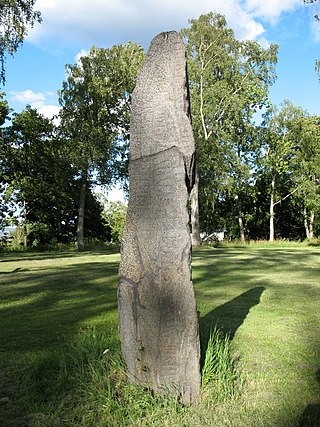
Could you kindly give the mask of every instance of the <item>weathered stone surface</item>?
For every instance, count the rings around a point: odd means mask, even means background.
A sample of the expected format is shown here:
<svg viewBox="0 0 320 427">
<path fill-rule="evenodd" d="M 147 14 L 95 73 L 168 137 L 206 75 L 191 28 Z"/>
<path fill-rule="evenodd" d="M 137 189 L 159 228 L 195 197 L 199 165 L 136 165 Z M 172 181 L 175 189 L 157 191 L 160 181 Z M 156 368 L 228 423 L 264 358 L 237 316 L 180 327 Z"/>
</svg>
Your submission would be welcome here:
<svg viewBox="0 0 320 427">
<path fill-rule="evenodd" d="M 181 37 L 175 32 L 160 34 L 154 38 L 139 76 L 132 100 L 131 123 L 130 160 L 129 170 L 130 188 L 127 217 L 122 242 L 118 295 L 120 332 L 122 351 L 131 381 L 141 381 L 160 393 L 174 395 L 184 402 L 190 402 L 199 396 L 200 386 L 198 318 L 191 276 L 191 243 L 187 205 L 194 178 L 194 142 L 190 120 L 185 51 Z"/>
</svg>

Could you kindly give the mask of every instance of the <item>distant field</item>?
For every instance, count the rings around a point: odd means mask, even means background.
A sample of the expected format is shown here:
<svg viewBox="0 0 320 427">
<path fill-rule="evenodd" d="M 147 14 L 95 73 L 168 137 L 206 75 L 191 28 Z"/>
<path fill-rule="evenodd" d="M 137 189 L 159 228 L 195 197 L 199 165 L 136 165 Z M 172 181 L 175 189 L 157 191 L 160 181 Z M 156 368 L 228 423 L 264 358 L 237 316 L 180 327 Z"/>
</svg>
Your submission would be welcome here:
<svg viewBox="0 0 320 427">
<path fill-rule="evenodd" d="M 123 370 L 119 357 L 119 344 L 116 295 L 119 254 L 105 251 L 77 253 L 50 253 L 42 254 L 22 253 L 0 254 L 0 426 L 7 426 L 167 426 L 302 427 L 320 426 L 320 248 L 303 246 L 261 247 L 257 246 L 202 248 L 193 251 L 193 276 L 200 319 L 202 349 L 206 348 L 210 329 L 216 324 L 232 338 L 231 347 L 241 382 L 238 395 L 221 402 L 203 397 L 200 403 L 191 407 L 182 407 L 146 395 L 145 391 L 125 386 Z"/>
</svg>

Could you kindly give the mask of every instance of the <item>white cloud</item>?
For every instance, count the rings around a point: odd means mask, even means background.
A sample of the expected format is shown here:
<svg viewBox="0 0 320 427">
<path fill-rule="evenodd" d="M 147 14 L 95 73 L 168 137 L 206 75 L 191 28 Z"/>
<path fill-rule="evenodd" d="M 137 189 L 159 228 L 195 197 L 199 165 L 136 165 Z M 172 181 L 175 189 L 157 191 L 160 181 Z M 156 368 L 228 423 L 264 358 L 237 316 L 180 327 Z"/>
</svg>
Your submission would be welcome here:
<svg viewBox="0 0 320 427">
<path fill-rule="evenodd" d="M 123 191 L 120 187 L 119 185 L 115 185 L 115 186 L 111 188 L 107 194 L 107 199 L 108 203 L 116 201 L 120 201 L 123 203 L 127 203 L 126 197 Z"/>
<path fill-rule="evenodd" d="M 272 22 L 276 20 L 284 12 L 291 11 L 298 7 L 303 6 L 302 0 L 247 0 L 246 5 L 248 12 L 252 14 L 257 17 L 261 17 Z"/>
<path fill-rule="evenodd" d="M 84 49 L 81 49 L 79 53 L 75 56 L 76 61 L 79 65 L 80 61 L 80 58 L 88 55 L 90 53 L 86 50 Z"/>
<path fill-rule="evenodd" d="M 41 106 L 38 110 L 38 112 L 49 119 L 50 119 L 54 118 L 54 122 L 57 126 L 59 124 L 60 120 L 61 119 L 55 117 L 59 114 L 60 109 L 58 106 L 48 104 L 50 105 L 45 105 Z"/>
<path fill-rule="evenodd" d="M 72 44 L 88 47 L 94 44 L 107 47 L 119 43 L 124 43 L 130 40 L 141 43 L 144 47 L 148 46 L 153 36 L 162 31 L 175 30 L 188 26 L 188 19 L 197 18 L 202 14 L 211 11 L 223 13 L 227 18 L 228 23 L 234 30 L 237 37 L 253 39 L 259 37 L 264 31 L 262 24 L 258 22 L 256 18 L 262 9 L 257 7 L 257 3 L 269 3 L 269 1 L 253 0 L 168 0 L 95 0 L 67 0 L 37 0 L 36 7 L 42 12 L 43 23 L 30 31 L 29 40 L 35 43 L 53 42 L 57 45 Z M 271 0 L 272 4 L 277 2 L 282 3 L 278 0 Z M 285 4 L 288 0 L 282 0 Z M 290 0 L 295 2 L 301 0 Z"/>
<path fill-rule="evenodd" d="M 318 1 L 317 3 L 309 4 L 307 9 L 308 11 L 309 19 L 311 23 L 311 31 L 315 42 L 318 43 L 320 42 L 320 23 L 318 19 L 315 18 L 318 17 L 319 19 L 320 13 L 320 4 Z"/>
<path fill-rule="evenodd" d="M 318 21 L 314 20 L 312 23 L 311 30 L 312 30 L 313 38 L 315 41 L 316 42 L 320 42 L 320 23 Z"/>
<path fill-rule="evenodd" d="M 40 103 L 41 104 L 45 101 L 46 97 L 47 96 L 43 93 L 39 92 L 35 92 L 29 89 L 24 91 L 18 92 L 12 92 L 10 93 L 13 101 L 19 102 L 25 104 L 35 105 Z"/>
<path fill-rule="evenodd" d="M 44 92 L 46 93 L 39 92 L 35 92 L 29 89 L 19 92 L 10 92 L 9 94 L 13 102 L 20 104 L 23 108 L 27 105 L 29 105 L 33 108 L 37 109 L 39 113 L 50 119 L 57 115 L 59 112 L 60 108 L 56 105 L 50 103 L 50 99 L 54 96 L 54 92 Z"/>
<path fill-rule="evenodd" d="M 120 185 L 121 184 L 116 184 L 106 189 L 106 187 L 102 187 L 98 185 L 94 187 L 94 192 L 98 195 L 102 196 L 101 199 L 104 203 L 105 207 L 107 207 L 109 203 L 119 201 L 125 204 L 127 204 L 127 198 L 123 190 Z"/>
</svg>

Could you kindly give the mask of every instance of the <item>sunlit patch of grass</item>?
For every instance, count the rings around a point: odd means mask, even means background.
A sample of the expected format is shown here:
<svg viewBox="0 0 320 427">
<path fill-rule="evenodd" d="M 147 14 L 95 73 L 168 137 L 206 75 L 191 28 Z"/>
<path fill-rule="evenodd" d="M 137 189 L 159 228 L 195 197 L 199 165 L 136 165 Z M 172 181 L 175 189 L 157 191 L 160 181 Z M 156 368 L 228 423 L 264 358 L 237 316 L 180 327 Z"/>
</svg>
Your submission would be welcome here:
<svg viewBox="0 0 320 427">
<path fill-rule="evenodd" d="M 238 427 L 315 427 L 320 417 L 320 399 L 319 372 L 320 348 L 319 335 L 320 321 L 319 302 L 320 284 L 319 247 L 304 246 L 252 246 L 242 247 L 197 248 L 193 254 L 193 277 L 200 316 L 200 332 L 203 357 L 202 364 L 202 391 L 200 401 L 190 406 L 157 396 L 141 386 L 128 383 L 120 352 L 117 315 L 117 281 L 119 254 L 108 251 L 78 253 L 74 252 L 50 254 L 3 254 L 0 259 L 0 398 L 5 397 L 9 399 L 7 403 L 0 404 L 0 425 L 25 425 L 41 427 L 66 426 L 104 427 L 108 426 L 155 427 L 233 426 Z"/>
<path fill-rule="evenodd" d="M 275 249 L 290 248 L 301 248 L 312 245 L 312 242 L 316 242 L 317 239 L 312 240 L 298 241 L 292 241 L 285 239 L 277 239 L 271 242 L 268 240 L 249 240 L 242 242 L 239 240 L 228 241 L 226 240 L 218 243 L 215 247 L 228 248 L 266 248 L 270 249 L 275 248 Z"/>
<path fill-rule="evenodd" d="M 320 294 L 320 253 L 318 249 L 303 245 L 283 248 L 273 247 L 219 248 L 215 249 L 203 248 L 194 251 L 194 280 L 199 308 L 203 315 L 200 322 L 201 329 L 207 329 L 208 325 L 217 323 L 220 329 L 232 335 L 231 353 L 240 358 L 237 367 L 245 379 L 245 383 L 241 390 L 241 398 L 243 402 L 233 416 L 241 414 L 241 420 L 238 425 L 276 426 L 300 426 L 300 418 L 307 414 L 307 419 L 313 418 L 313 424 L 320 415 L 320 389 L 316 374 L 319 366 L 320 354 L 320 344 L 317 331 L 320 326 L 320 313 L 318 309 L 318 298 Z"/>
</svg>

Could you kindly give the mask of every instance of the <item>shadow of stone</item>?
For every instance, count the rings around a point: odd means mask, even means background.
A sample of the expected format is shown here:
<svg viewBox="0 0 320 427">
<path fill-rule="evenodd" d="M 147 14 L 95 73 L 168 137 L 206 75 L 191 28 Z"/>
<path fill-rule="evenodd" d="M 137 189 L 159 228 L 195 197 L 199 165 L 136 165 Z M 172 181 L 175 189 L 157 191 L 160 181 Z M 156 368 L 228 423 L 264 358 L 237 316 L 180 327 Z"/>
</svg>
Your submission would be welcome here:
<svg viewBox="0 0 320 427">
<path fill-rule="evenodd" d="M 305 409 L 300 419 L 299 426 L 300 427 L 320 427 L 320 402 L 318 403 L 308 404 Z M 317 372 L 316 377 L 317 380 L 320 384 L 320 368 Z"/>
<path fill-rule="evenodd" d="M 87 361 L 86 350 L 91 342 L 84 341 L 84 351 L 80 351 L 82 347 L 77 340 L 81 336 L 92 333 L 85 328 L 93 323 L 93 319 L 101 318 L 96 324 L 98 334 L 105 336 L 102 346 L 98 345 L 97 340 L 92 338 L 99 353 L 93 357 L 97 361 L 105 348 L 118 349 L 119 343 L 116 320 L 117 298 L 118 262 L 93 257 L 82 263 L 70 261 L 66 265 L 47 263 L 13 268 L 4 276 L 0 276 L 0 298 L 2 306 L 0 312 L 0 398 L 9 398 L 8 402 L 0 401 L 0 426 L 28 426 L 35 425 L 30 412 L 32 406 L 36 415 L 44 403 L 52 407 L 57 404 L 56 396 L 59 392 L 62 399 L 69 394 L 67 388 L 64 396 L 64 391 L 59 389 L 59 376 L 64 372 L 60 354 L 64 352 L 69 355 L 66 359 L 70 365 L 76 361 L 69 383 L 76 377 L 76 370 L 87 369 Z M 58 258 L 54 255 L 37 256 L 37 260 Z M 38 421 L 37 425 L 46 426 L 50 424 Z M 79 344 L 79 351 L 74 351 L 75 344 Z M 16 254 L 11 258 L 16 260 Z M 103 323 L 108 318 L 109 322 Z"/>
<path fill-rule="evenodd" d="M 11 274 L 13 274 L 19 272 L 23 270 L 22 268 L 17 268 L 12 271 L 4 272 L 0 272 L 0 275 Z"/>
<path fill-rule="evenodd" d="M 258 287 L 255 287 L 241 294 L 230 301 L 218 307 L 210 312 L 200 319 L 200 330 L 201 354 L 202 354 L 201 361 L 201 366 L 203 366 L 204 357 L 205 355 L 211 330 L 216 326 L 226 335 L 228 334 L 231 340 L 232 340 L 237 330 L 245 320 L 251 308 L 259 304 L 260 302 L 261 296 L 265 289 L 262 285 Z"/>
</svg>

